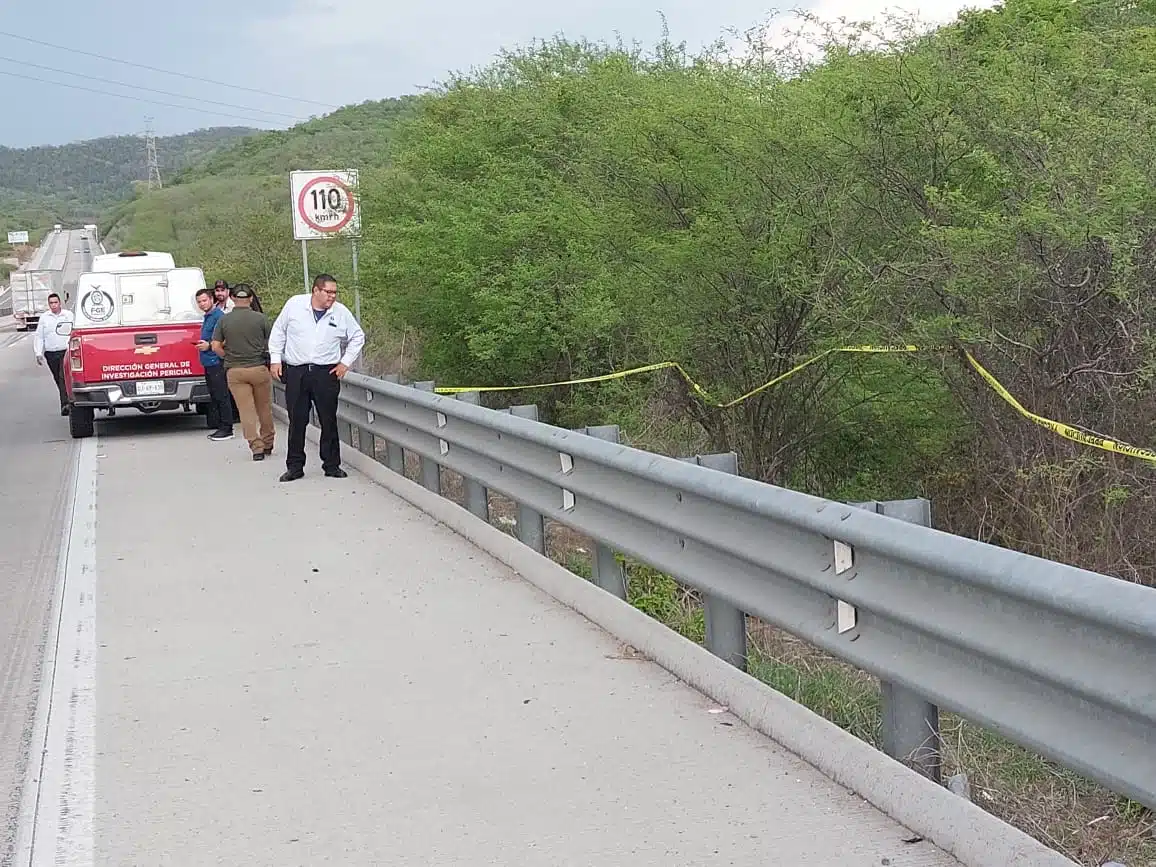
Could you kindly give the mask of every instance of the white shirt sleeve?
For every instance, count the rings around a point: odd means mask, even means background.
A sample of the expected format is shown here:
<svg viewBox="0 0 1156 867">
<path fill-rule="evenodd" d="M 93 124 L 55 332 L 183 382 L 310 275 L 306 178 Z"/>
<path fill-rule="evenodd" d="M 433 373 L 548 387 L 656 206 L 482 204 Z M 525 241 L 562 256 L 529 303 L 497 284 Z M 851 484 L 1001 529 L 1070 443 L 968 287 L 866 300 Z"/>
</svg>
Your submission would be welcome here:
<svg viewBox="0 0 1156 867">
<path fill-rule="evenodd" d="M 271 331 L 268 344 L 271 364 L 281 364 L 286 344 L 288 323 L 294 298 L 290 298 L 286 302 L 274 322 Z"/>
<path fill-rule="evenodd" d="M 365 333 L 360 325 L 350 312 L 346 309 L 345 313 L 348 342 L 340 363 L 347 367 L 351 367 L 362 351 L 365 341 Z"/>
<path fill-rule="evenodd" d="M 43 358 L 44 354 L 44 341 L 43 337 L 44 329 L 48 318 L 47 314 L 39 317 L 33 340 L 33 350 L 36 358 Z"/>
</svg>

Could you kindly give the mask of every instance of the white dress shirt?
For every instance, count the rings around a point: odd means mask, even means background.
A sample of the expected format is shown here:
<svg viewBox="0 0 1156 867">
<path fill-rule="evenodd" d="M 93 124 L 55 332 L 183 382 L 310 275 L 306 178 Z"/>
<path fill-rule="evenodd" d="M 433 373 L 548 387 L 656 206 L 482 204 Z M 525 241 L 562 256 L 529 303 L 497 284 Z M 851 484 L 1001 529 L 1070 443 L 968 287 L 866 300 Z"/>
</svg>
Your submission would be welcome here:
<svg viewBox="0 0 1156 867">
<path fill-rule="evenodd" d="M 347 308 L 337 301 L 318 319 L 314 315 L 310 293 L 290 297 L 273 324 L 269 341 L 270 363 L 277 364 L 302 365 L 306 364 L 335 365 L 341 363 L 350 368 L 361 351 L 365 341 L 365 333 Z"/>
<path fill-rule="evenodd" d="M 54 314 L 49 310 L 40 315 L 34 336 L 33 345 L 34 354 L 38 358 L 42 358 L 45 352 L 67 350 L 69 343 L 70 335 L 61 335 L 56 332 L 57 325 L 62 322 L 74 323 L 74 315 L 71 310 L 62 309 L 59 314 Z"/>
</svg>

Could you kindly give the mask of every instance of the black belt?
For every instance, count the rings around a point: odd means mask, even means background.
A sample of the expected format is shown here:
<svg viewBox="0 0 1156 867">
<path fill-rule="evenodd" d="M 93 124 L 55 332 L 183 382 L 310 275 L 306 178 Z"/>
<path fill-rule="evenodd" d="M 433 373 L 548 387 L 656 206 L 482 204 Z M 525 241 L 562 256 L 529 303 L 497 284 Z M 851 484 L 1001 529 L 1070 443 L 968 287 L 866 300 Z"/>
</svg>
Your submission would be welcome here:
<svg viewBox="0 0 1156 867">
<path fill-rule="evenodd" d="M 289 364 L 284 365 L 289 368 L 308 370 L 306 371 L 322 370 L 326 372 L 332 371 L 339 362 L 330 362 L 332 363 L 319 364 L 311 363 L 297 365 Z"/>
</svg>

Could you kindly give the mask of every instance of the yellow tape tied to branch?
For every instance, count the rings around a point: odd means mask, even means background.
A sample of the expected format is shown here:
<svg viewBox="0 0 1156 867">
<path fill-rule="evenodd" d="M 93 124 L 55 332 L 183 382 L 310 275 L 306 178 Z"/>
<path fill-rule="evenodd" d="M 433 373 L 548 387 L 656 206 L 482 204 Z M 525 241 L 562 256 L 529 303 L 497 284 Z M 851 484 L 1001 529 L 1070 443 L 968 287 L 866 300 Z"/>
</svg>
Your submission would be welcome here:
<svg viewBox="0 0 1156 867">
<path fill-rule="evenodd" d="M 1067 424 L 1042 417 L 1028 410 L 986 369 L 969 352 L 965 352 L 966 357 L 971 365 L 995 392 L 1025 418 L 1045 428 L 1062 437 L 1084 445 L 1142 460 L 1156 465 L 1156 451 L 1138 447 L 1116 440 L 1089 433 Z"/>
<path fill-rule="evenodd" d="M 816 355 L 758 387 L 728 402 L 718 402 L 688 374 L 678 362 L 671 361 L 661 362 L 602 375 L 545 383 L 511 386 L 465 387 L 445 387 L 435 388 L 435 392 L 441 394 L 455 394 L 469 392 L 492 392 L 537 389 L 595 383 L 621 379 L 631 376 L 666 369 L 673 369 L 685 380 L 688 385 L 704 402 L 713 407 L 724 409 L 733 407 L 793 376 L 812 364 L 830 355 L 838 353 L 887 353 L 920 351 L 914 346 L 851 346 L 830 349 Z"/>
<path fill-rule="evenodd" d="M 912 353 L 925 351 L 913 345 L 880 346 L 863 345 L 832 348 L 808 358 L 784 373 L 732 400 L 724 402 L 717 401 L 687 373 L 678 362 L 666 361 L 601 375 L 554 382 L 512 386 L 458 387 L 435 387 L 435 393 L 448 394 L 529 390 L 605 382 L 666 369 L 675 370 L 703 402 L 715 408 L 724 409 L 731 408 L 779 384 L 824 358 L 836 354 L 873 354 Z M 1045 418 L 1028 410 L 987 370 L 966 350 L 965 355 L 971 365 L 996 394 L 1026 419 L 1068 440 L 1106 451 L 1138 459 L 1156 465 L 1156 451 L 1134 446 L 1123 442 L 1084 431 L 1071 425 Z"/>
</svg>

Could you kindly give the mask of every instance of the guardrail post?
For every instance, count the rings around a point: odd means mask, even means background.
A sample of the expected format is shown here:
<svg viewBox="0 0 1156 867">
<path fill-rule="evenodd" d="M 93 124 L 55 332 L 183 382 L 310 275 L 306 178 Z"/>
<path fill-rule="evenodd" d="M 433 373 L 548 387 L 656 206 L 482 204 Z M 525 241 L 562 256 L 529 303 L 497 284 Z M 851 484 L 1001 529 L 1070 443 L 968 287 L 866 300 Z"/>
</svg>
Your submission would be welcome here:
<svg viewBox="0 0 1156 867">
<path fill-rule="evenodd" d="M 440 495 L 441 489 L 440 466 L 432 459 L 425 456 L 420 456 L 420 464 L 421 484 L 429 490 Z M 414 382 L 411 386 L 417 390 L 433 393 L 435 386 L 435 381 Z"/>
<path fill-rule="evenodd" d="M 886 754 L 908 765 L 918 772 L 937 782 L 941 781 L 940 729 L 938 707 L 906 687 L 880 680 L 882 711 L 882 748 Z M 925 527 L 932 527 L 930 502 L 923 498 L 898 501 L 855 503 L 851 505 Z"/>
<path fill-rule="evenodd" d="M 358 448 L 360 452 L 372 458 L 376 459 L 375 437 L 371 430 L 367 427 L 358 427 Z M 367 417 L 367 424 L 372 422 Z"/>
<path fill-rule="evenodd" d="M 485 521 L 489 522 L 489 510 L 488 491 L 486 487 L 476 480 L 463 476 L 465 505 L 470 512 Z M 461 401 L 472 405 L 481 405 L 481 399 L 480 392 L 471 392 L 457 393 L 456 398 Z"/>
<path fill-rule="evenodd" d="M 747 671 L 748 655 L 746 613 L 724 599 L 704 592 L 705 645 L 709 651 L 743 671 Z M 692 463 L 717 471 L 738 475 L 738 456 L 734 451 L 679 459 L 685 462 Z"/>
<path fill-rule="evenodd" d="M 518 503 L 516 528 L 517 536 L 521 542 L 541 554 L 545 554 L 545 537 L 544 520 L 542 515 L 525 504 Z M 503 411 L 517 417 L 525 418 L 534 421 L 538 421 L 538 408 L 536 404 L 513 406 Z"/>
<path fill-rule="evenodd" d="M 404 476 L 404 452 L 400 445 L 384 440 L 386 454 L 386 458 L 385 462 L 389 469 L 399 474 Z M 382 377 L 383 381 L 394 384 L 400 384 L 400 375 L 394 374 L 389 374 Z"/>
<path fill-rule="evenodd" d="M 622 565 L 618 562 L 615 551 L 606 545 L 596 541 L 591 561 L 593 581 L 596 585 L 624 601 L 628 598 L 626 579 Z M 617 444 L 620 440 L 620 429 L 618 425 L 600 425 L 576 429 L 576 431 L 592 437 Z"/>
</svg>

